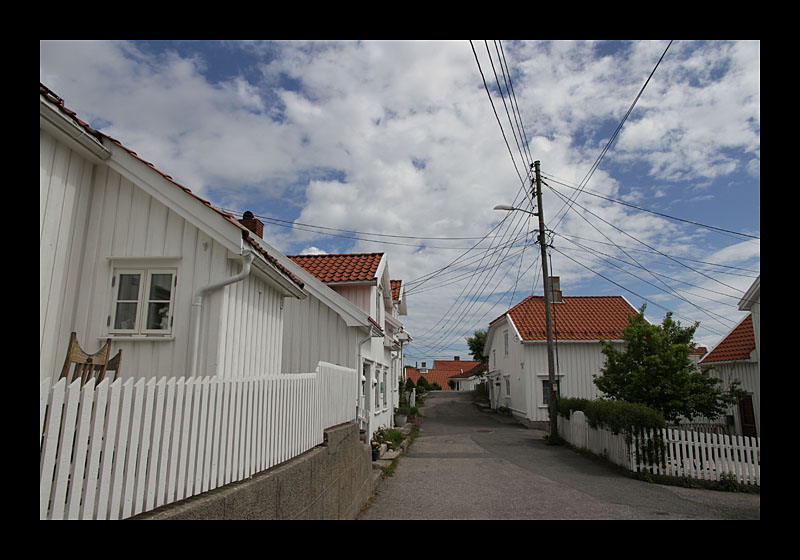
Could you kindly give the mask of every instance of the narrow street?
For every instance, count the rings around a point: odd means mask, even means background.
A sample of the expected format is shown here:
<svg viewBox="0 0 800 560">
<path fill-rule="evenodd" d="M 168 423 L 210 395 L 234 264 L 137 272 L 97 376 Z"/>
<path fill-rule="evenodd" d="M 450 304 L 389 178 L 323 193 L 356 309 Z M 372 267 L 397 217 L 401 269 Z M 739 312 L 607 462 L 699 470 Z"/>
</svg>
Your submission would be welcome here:
<svg viewBox="0 0 800 560">
<path fill-rule="evenodd" d="M 426 397 L 420 434 L 397 464 L 394 474 L 381 482 L 371 503 L 358 519 L 365 520 L 412 519 L 438 519 L 442 520 L 473 519 L 501 520 L 506 519 L 620 519 L 760 519 L 760 495 L 682 488 L 645 483 L 624 476 L 609 467 L 584 457 L 564 447 L 546 445 L 543 432 L 524 428 L 511 419 L 478 409 L 471 401 L 471 392 L 430 392 Z"/>
</svg>

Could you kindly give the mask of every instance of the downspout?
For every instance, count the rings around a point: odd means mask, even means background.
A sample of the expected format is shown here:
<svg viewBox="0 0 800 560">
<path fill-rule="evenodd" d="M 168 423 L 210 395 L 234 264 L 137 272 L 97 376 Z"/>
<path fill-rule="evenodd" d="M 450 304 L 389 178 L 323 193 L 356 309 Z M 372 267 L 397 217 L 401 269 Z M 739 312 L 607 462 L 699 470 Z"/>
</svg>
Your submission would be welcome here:
<svg viewBox="0 0 800 560">
<path fill-rule="evenodd" d="M 202 288 L 197 292 L 192 301 L 192 319 L 193 323 L 192 336 L 192 350 L 190 367 L 188 376 L 192 378 L 196 377 L 196 372 L 199 353 L 199 346 L 202 308 L 206 296 L 215 291 L 223 287 L 243 280 L 249 275 L 251 266 L 255 256 L 251 251 L 247 250 L 240 256 L 242 268 L 240 272 L 236 275 L 220 281 L 213 283 Z"/>
</svg>

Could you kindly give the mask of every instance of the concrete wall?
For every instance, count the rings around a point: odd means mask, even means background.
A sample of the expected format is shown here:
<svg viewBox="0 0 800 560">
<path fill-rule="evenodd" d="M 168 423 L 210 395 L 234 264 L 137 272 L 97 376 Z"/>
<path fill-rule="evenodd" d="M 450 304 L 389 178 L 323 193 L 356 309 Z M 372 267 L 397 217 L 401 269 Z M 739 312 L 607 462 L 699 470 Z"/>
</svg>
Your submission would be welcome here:
<svg viewBox="0 0 800 560">
<path fill-rule="evenodd" d="M 373 470 L 369 444 L 360 441 L 358 425 L 351 422 L 329 428 L 325 431 L 326 443 L 280 465 L 258 474 L 247 480 L 227 485 L 209 492 L 144 513 L 132 518 L 142 520 L 353 520 L 373 493 L 378 480 L 378 470 Z"/>
</svg>

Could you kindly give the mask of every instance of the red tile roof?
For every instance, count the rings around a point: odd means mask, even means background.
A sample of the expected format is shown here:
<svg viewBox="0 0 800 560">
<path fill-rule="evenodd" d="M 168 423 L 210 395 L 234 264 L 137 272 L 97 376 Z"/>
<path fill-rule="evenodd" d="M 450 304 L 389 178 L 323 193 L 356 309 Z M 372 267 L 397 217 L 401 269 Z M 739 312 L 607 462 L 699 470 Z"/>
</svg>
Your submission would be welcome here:
<svg viewBox="0 0 800 560">
<path fill-rule="evenodd" d="M 621 296 L 563 296 L 563 303 L 553 303 L 552 310 L 554 337 L 558 340 L 584 340 L 615 339 L 621 338 L 621 332 L 629 323 L 628 316 L 639 312 Z M 546 322 L 544 300 L 543 296 L 530 296 L 508 311 L 523 340 L 546 340 Z"/>
<path fill-rule="evenodd" d="M 467 378 L 487 370 L 486 366 L 479 361 L 443 360 L 434 360 L 435 368 L 428 369 L 425 373 L 421 373 L 418 368 L 406 368 L 406 377 L 412 379 L 416 385 L 420 376 L 424 376 L 429 383 L 437 383 L 441 386 L 443 390 L 451 390 L 448 381 L 451 378 Z"/>
<path fill-rule="evenodd" d="M 392 295 L 392 299 L 395 301 L 399 301 L 401 295 L 400 291 L 402 284 L 402 280 L 390 280 Z"/>
<path fill-rule="evenodd" d="M 303 255 L 287 256 L 321 281 L 326 283 L 335 282 L 370 281 L 375 280 L 378 267 L 384 253 L 362 253 L 360 254 L 339 254 Z"/>
<path fill-rule="evenodd" d="M 734 361 L 735 360 L 746 360 L 750 359 L 751 352 L 755 349 L 755 339 L 752 320 L 752 315 L 748 314 L 716 347 L 701 360 L 701 363 Z"/>
<path fill-rule="evenodd" d="M 468 371 L 481 363 L 480 361 L 464 360 L 434 360 L 434 369 L 441 370 L 446 370 L 458 372 L 463 371 Z"/>
<path fill-rule="evenodd" d="M 406 377 L 412 379 L 416 385 L 420 376 L 424 376 L 429 383 L 438 383 L 442 389 L 447 391 L 451 390 L 447 380 L 456 373 L 451 370 L 442 370 L 428 369 L 425 373 L 421 373 L 419 369 L 413 368 L 406 368 Z"/>
<path fill-rule="evenodd" d="M 468 378 L 488 371 L 488 365 L 481 362 L 475 362 L 477 365 L 467 370 L 466 368 L 462 373 L 457 373 L 451 376 L 457 378 Z"/>
</svg>

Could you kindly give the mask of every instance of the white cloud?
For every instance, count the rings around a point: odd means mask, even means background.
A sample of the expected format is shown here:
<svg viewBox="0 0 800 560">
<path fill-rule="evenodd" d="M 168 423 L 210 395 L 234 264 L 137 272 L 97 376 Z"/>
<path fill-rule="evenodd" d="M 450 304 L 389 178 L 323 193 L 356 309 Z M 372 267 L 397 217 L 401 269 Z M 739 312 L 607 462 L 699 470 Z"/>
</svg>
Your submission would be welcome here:
<svg viewBox="0 0 800 560">
<path fill-rule="evenodd" d="M 492 94 L 494 110 L 487 95 L 469 42 L 423 41 L 224 43 L 219 51 L 230 56 L 239 51 L 260 62 L 249 69 L 211 80 L 212 60 L 198 53 L 161 52 L 124 42 L 41 42 L 39 79 L 65 99 L 66 105 L 199 194 L 213 195 L 215 203 L 232 209 L 256 209 L 286 219 L 344 230 L 390 234 L 381 245 L 264 224 L 269 243 L 284 251 L 381 250 L 389 253 L 392 276 L 410 281 L 444 267 L 465 251 L 430 247 L 469 247 L 506 216 L 501 234 L 523 236 L 537 224 L 491 210 L 498 203 L 513 203 L 524 188 L 517 173 L 525 173 L 483 42 L 473 43 Z M 607 197 L 627 199 L 645 207 L 667 203 L 676 215 L 693 214 L 680 202 L 698 194 L 709 197 L 705 212 L 736 200 L 720 196 L 714 179 L 750 177 L 758 184 L 760 165 L 759 43 L 674 43 L 588 188 Z M 543 172 L 576 187 L 583 179 L 664 50 L 664 41 L 619 44 L 559 41 L 546 43 L 502 42 L 533 159 L 541 159 Z M 508 297 L 483 301 L 490 292 L 517 288 L 516 302 L 541 283 L 537 246 L 529 246 L 522 262 L 510 260 L 504 269 L 409 297 L 411 336 L 429 330 L 449 309 L 448 322 L 471 315 L 476 323 L 461 321 L 465 332 L 484 326 L 508 307 Z M 673 222 L 582 194 L 578 203 L 641 241 L 663 249 L 678 250 L 677 239 L 702 239 Z M 621 292 L 614 284 L 588 284 L 602 268 L 591 271 L 554 252 L 554 268 L 567 295 L 577 288 Z M 637 244 L 584 211 L 585 221 L 571 210 L 558 224 L 557 232 L 607 242 L 586 220 L 623 246 Z M 758 248 L 725 248 L 718 241 L 714 258 L 758 262 Z M 564 202 L 546 189 L 544 214 L 554 228 Z M 470 237 L 474 240 L 418 240 L 411 237 Z M 688 254 L 708 254 L 706 245 L 683 249 Z M 426 288 L 452 280 L 449 276 L 428 281 Z M 497 124 L 494 109 L 501 120 L 511 154 Z M 488 43 L 499 74 L 494 43 Z M 551 185 L 568 197 L 575 191 Z M 623 177 L 636 170 L 635 184 Z M 556 246 L 566 251 L 570 244 L 558 240 Z"/>
</svg>

